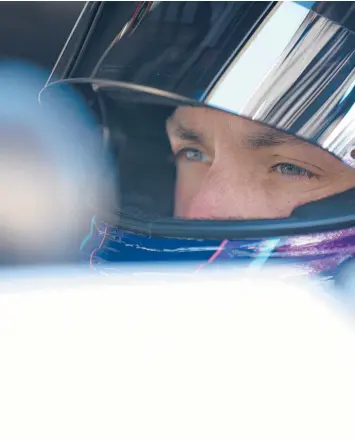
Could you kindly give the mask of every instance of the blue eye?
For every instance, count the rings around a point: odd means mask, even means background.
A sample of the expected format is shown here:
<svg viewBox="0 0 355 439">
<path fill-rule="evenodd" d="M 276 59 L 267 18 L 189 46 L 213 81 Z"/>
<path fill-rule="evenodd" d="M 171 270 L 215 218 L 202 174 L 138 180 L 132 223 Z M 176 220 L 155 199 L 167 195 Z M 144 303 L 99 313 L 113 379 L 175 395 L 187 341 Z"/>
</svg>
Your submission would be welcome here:
<svg viewBox="0 0 355 439">
<path fill-rule="evenodd" d="M 309 178 L 317 177 L 316 176 L 316 174 L 312 173 L 312 172 L 300 167 L 290 163 L 281 163 L 277 165 L 276 165 L 272 168 L 274 171 L 287 176 L 301 176 L 301 177 L 305 176 Z"/>
<path fill-rule="evenodd" d="M 188 161 L 193 162 L 208 162 L 209 160 L 207 156 L 203 153 L 197 149 L 191 148 L 182 148 L 176 155 L 176 159 L 183 158 Z"/>
</svg>

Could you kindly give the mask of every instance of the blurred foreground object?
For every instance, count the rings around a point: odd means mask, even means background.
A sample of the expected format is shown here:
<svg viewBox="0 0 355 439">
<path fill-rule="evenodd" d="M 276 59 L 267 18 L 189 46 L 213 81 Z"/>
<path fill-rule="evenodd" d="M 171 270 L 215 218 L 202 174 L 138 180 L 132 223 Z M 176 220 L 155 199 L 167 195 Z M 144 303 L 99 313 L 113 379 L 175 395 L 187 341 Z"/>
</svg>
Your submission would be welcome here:
<svg viewBox="0 0 355 439">
<path fill-rule="evenodd" d="M 355 406 L 355 340 L 353 327 L 334 299 L 324 294 L 316 282 L 281 282 L 274 271 L 249 274 L 227 270 L 218 276 L 180 276 L 170 270 L 169 275 L 143 276 L 141 269 L 133 265 L 122 267 L 122 279 L 94 275 L 87 276 L 82 272 L 64 273 L 58 270 L 29 276 L 23 273 L 11 279 L 11 272 L 2 272 L 0 303 L 0 348 L 2 355 L 0 366 L 0 408 L 2 416 L 0 435 L 3 439 L 31 437 L 41 438 L 157 438 L 192 438 L 353 439 L 355 435 L 353 417 Z"/>
<path fill-rule="evenodd" d="M 61 261 L 70 261 L 77 258 L 80 239 L 86 234 L 95 208 L 98 162 L 95 157 L 95 152 L 100 143 L 95 122 L 77 96 L 72 93 L 70 101 L 64 101 L 54 96 L 49 105 L 39 106 L 38 93 L 45 81 L 47 73 L 27 64 L 1 63 L 0 68 L 0 242 L 1 262 L 7 264 L 39 263 Z"/>
</svg>

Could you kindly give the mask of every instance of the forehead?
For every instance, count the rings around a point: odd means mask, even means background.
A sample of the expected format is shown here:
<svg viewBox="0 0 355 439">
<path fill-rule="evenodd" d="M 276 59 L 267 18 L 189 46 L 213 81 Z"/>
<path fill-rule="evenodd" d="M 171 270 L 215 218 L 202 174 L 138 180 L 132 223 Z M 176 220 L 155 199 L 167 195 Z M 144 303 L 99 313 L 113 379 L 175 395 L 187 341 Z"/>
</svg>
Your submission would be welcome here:
<svg viewBox="0 0 355 439">
<path fill-rule="evenodd" d="M 246 137 L 253 146 L 263 146 L 287 143 L 306 143 L 301 140 L 280 130 L 266 126 L 258 122 L 248 120 L 242 117 L 219 110 L 207 108 L 185 107 L 178 107 L 168 121 L 167 126 L 169 132 L 176 136 L 180 136 L 190 130 L 202 135 L 216 134 L 226 136 L 231 136 L 240 138 Z"/>
<path fill-rule="evenodd" d="M 226 125 L 243 127 L 247 128 L 248 126 L 252 127 L 253 123 L 232 114 L 222 111 L 209 108 L 190 107 L 186 106 L 182 106 L 177 108 L 173 114 L 170 119 L 173 125 L 178 123 L 185 124 L 190 124 L 207 126 L 206 122 L 222 125 Z"/>
</svg>

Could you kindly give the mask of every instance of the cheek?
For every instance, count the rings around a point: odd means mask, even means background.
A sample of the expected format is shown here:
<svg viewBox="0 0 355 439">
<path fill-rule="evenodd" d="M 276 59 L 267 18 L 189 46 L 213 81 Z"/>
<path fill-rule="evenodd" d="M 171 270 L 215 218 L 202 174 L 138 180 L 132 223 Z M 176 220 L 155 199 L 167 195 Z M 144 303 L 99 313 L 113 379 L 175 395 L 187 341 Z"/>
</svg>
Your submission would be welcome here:
<svg viewBox="0 0 355 439">
<path fill-rule="evenodd" d="M 268 191 L 270 203 L 274 212 L 277 212 L 277 217 L 287 217 L 291 215 L 293 211 L 298 207 L 313 201 L 316 201 L 331 195 L 337 192 L 342 192 L 335 189 L 334 185 L 330 184 L 321 183 L 311 180 L 302 179 L 293 181 L 287 178 L 283 179 L 279 178 L 268 185 Z"/>
<path fill-rule="evenodd" d="M 268 211 L 268 218 L 284 218 L 290 216 L 292 212 L 297 205 L 302 204 L 298 198 L 298 193 L 290 188 L 284 186 L 280 181 L 278 185 L 276 185 L 274 183 L 267 185 L 266 190 L 266 200 Z"/>
<path fill-rule="evenodd" d="M 209 166 L 201 164 L 202 165 L 185 163 L 177 166 L 175 192 L 175 216 L 184 216 L 190 205 L 192 200 L 200 190 L 203 182 L 208 172 Z"/>
<path fill-rule="evenodd" d="M 175 191 L 175 216 L 190 218 L 237 218 L 241 219 L 272 218 L 288 217 L 297 206 L 325 196 L 324 190 L 316 189 L 313 182 L 297 181 L 291 181 L 273 173 L 268 172 L 268 167 L 263 164 L 258 165 L 253 161 L 244 159 L 236 161 L 231 160 L 215 163 L 211 166 L 202 164 L 184 162 L 177 167 L 177 179 Z"/>
<path fill-rule="evenodd" d="M 264 182 L 265 196 L 265 202 L 269 213 L 268 217 L 283 218 L 290 216 L 294 209 L 304 204 L 317 199 L 322 198 L 321 191 L 317 183 L 314 182 L 305 178 L 299 179 L 294 179 L 275 174 L 270 174 L 268 180 Z"/>
<path fill-rule="evenodd" d="M 238 179 L 235 174 L 229 178 L 225 173 L 221 174 L 212 172 L 203 177 L 189 174 L 189 178 L 185 177 L 180 173 L 180 185 L 178 180 L 176 191 L 175 215 L 186 218 L 245 219 L 266 219 L 288 217 L 297 205 L 302 204 L 296 192 L 269 178 L 261 178 L 256 175 L 252 177 L 239 172 Z"/>
</svg>

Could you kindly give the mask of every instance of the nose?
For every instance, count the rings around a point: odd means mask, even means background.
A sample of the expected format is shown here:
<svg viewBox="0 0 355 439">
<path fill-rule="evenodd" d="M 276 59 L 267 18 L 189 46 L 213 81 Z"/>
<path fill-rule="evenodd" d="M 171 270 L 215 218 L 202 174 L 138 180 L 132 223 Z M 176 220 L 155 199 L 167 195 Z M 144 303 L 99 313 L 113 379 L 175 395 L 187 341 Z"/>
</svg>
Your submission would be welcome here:
<svg viewBox="0 0 355 439">
<path fill-rule="evenodd" d="M 236 188 L 233 192 L 223 177 L 214 173 L 206 178 L 197 194 L 192 199 L 184 216 L 188 219 L 198 218 L 201 219 L 226 219 L 231 217 L 243 219 L 245 212 L 241 205 L 238 194 L 241 188 Z"/>
<path fill-rule="evenodd" d="M 247 219 L 261 217 L 265 214 L 265 195 L 262 180 L 249 160 L 234 160 L 227 157 L 224 161 L 214 162 L 202 182 L 198 191 L 191 200 L 185 212 L 184 217 L 188 219 Z"/>
</svg>

